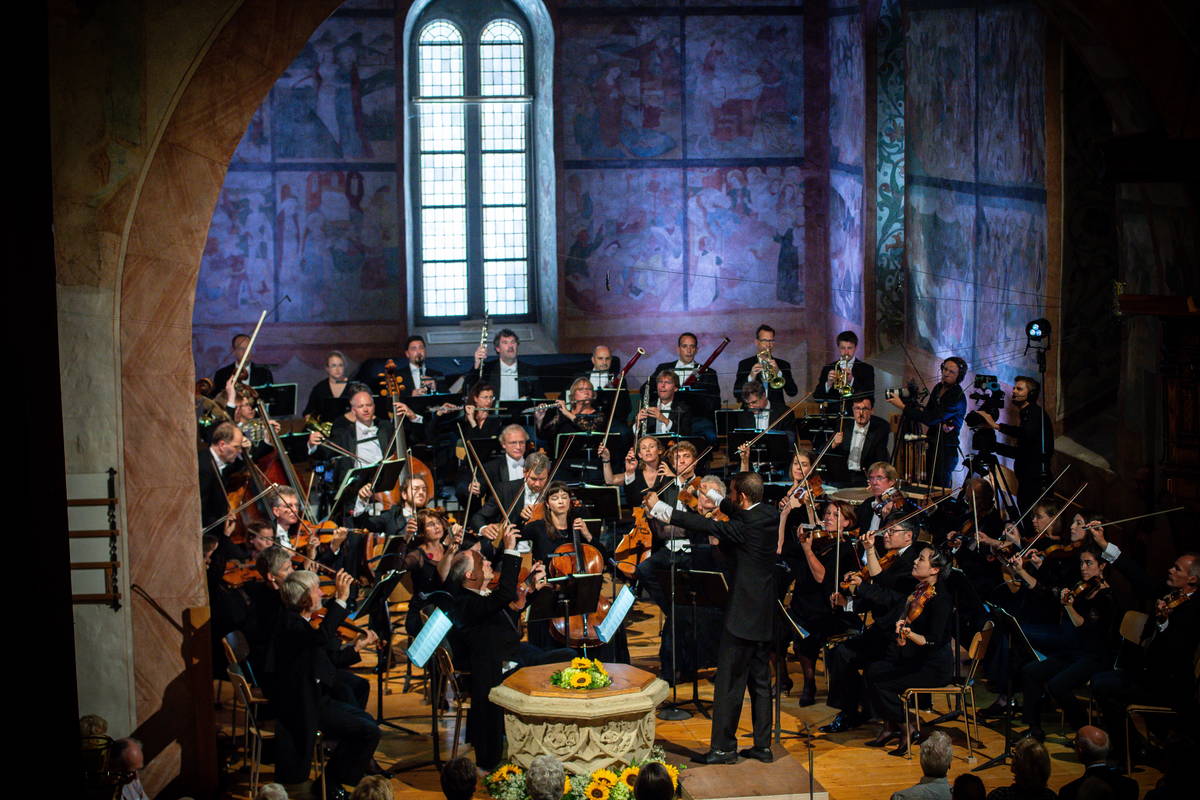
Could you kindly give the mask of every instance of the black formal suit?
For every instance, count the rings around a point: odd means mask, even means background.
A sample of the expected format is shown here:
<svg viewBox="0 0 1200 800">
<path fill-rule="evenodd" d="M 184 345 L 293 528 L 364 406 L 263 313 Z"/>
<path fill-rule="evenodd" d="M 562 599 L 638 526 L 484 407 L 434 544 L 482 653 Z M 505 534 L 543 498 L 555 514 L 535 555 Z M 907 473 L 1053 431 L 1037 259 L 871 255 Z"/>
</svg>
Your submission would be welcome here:
<svg viewBox="0 0 1200 800">
<path fill-rule="evenodd" d="M 1020 409 L 1018 426 L 1000 422 L 1000 433 L 1017 440 L 1014 444 L 996 442 L 996 453 L 1013 458 L 1013 469 L 1018 481 L 1018 502 L 1022 508 L 1028 508 L 1038 499 L 1049 480 L 1051 458 L 1054 452 L 1054 428 L 1049 416 L 1040 406 L 1031 403 Z"/>
<path fill-rule="evenodd" d="M 204 529 L 228 515 L 230 509 L 223 478 L 210 449 L 206 447 L 198 455 L 198 476 L 202 517 L 201 524 Z M 228 465 L 225 472 L 236 472 L 235 465 Z M 210 532 L 221 538 L 222 531 L 215 530 Z"/>
<path fill-rule="evenodd" d="M 790 363 L 782 358 L 776 357 L 776 362 L 784 379 L 784 386 L 778 389 L 770 388 L 764 383 L 771 406 L 781 409 L 786 406 L 785 396 L 795 396 L 798 392 L 798 387 L 793 378 Z M 742 388 L 749 379 L 750 373 L 758 362 L 757 356 L 752 356 L 739 361 L 735 379 L 734 396 L 739 402 L 742 400 L 741 393 Z"/>
<path fill-rule="evenodd" d="M 872 661 L 865 669 L 864 676 L 867 688 L 866 701 L 872 715 L 891 723 L 900 723 L 904 715 L 900 695 L 906 688 L 943 685 L 951 679 L 953 664 L 949 644 L 950 624 L 953 608 L 952 596 L 942 582 L 938 586 L 935 595 L 926 602 L 921 613 L 910 624 L 911 630 L 926 639 L 924 646 L 908 640 L 904 646 L 896 646 L 895 637 L 895 624 L 907 614 L 910 596 L 903 595 L 888 614 L 881 617 L 877 627 L 893 637 L 884 658 Z"/>
<path fill-rule="evenodd" d="M 297 611 L 283 610 L 273 643 L 274 681 L 270 684 L 275 696 L 269 697 L 278 716 L 276 756 L 277 777 L 283 782 L 294 783 L 307 779 L 317 730 L 338 743 L 327 765 L 328 780 L 335 786 L 340 783 L 354 785 L 363 777 L 380 738 L 378 726 L 369 714 L 344 700 L 344 694 L 338 684 L 338 669 L 358 661 L 358 654 L 351 648 L 342 648 L 336 632 L 338 626 L 347 617 L 347 611 L 338 602 L 331 602 L 321 626 L 315 629 Z"/>
<path fill-rule="evenodd" d="M 677 395 L 672 400 L 670 410 L 664 415 L 671 421 L 671 429 L 666 433 L 677 434 L 683 436 L 689 436 L 692 432 L 694 418 L 690 406 Z M 646 421 L 646 435 L 656 435 L 658 420 L 649 417 Z M 651 407 L 658 408 L 660 403 L 657 397 L 652 395 Z"/>
<path fill-rule="evenodd" d="M 887 421 L 877 416 L 873 416 L 869 419 L 866 434 L 859 458 L 859 469 L 853 472 L 849 470 L 849 454 L 855 426 L 853 420 L 848 420 L 843 429 L 843 442 L 836 447 L 831 447 L 826 456 L 827 462 L 831 468 L 832 478 L 835 483 L 850 485 L 866 485 L 866 472 L 872 463 L 889 460 L 888 440 L 890 435 L 890 427 Z"/>
<path fill-rule="evenodd" d="M 216 398 L 225 394 L 225 386 L 236 368 L 236 363 L 231 363 L 220 368 L 216 372 L 213 379 L 213 387 L 210 397 Z M 248 362 L 249 372 L 249 385 L 256 387 L 274 383 L 271 370 L 266 366 Z"/>
<path fill-rule="evenodd" d="M 528 363 L 523 361 L 518 357 L 516 362 L 519 397 L 540 397 L 542 393 L 541 379 L 539 371 Z M 491 358 L 484 362 L 482 380 L 495 388 L 498 401 L 500 398 L 502 384 L 500 371 L 501 363 L 499 358 Z M 475 380 L 470 376 L 476 373 L 468 373 L 467 383 L 474 384 Z"/>
<path fill-rule="evenodd" d="M 328 438 L 331 443 L 353 453 L 357 453 L 358 440 L 356 424 L 340 417 L 334 423 Z M 334 483 L 339 488 L 347 472 L 353 469 L 370 465 L 334 453 L 332 460 L 335 466 Z M 391 421 L 384 419 L 376 419 L 373 423 L 376 429 L 375 439 L 379 445 L 380 452 L 386 454 L 395 430 Z M 323 448 L 318 448 L 318 452 L 332 453 L 333 451 Z"/>
<path fill-rule="evenodd" d="M 715 369 L 710 368 L 700 373 L 689 389 L 689 398 L 693 392 L 703 397 L 706 408 L 694 410 L 697 414 L 710 415 L 720 406 L 720 392 L 719 377 Z M 668 370 L 676 372 L 681 385 L 700 368 L 700 364 L 693 361 L 693 370 L 676 370 L 677 361 L 670 361 L 657 364 L 648 382 L 651 386 L 650 394 L 653 401 L 655 395 L 655 378 L 662 370 Z M 645 392 L 645 383 L 640 391 Z"/>
<path fill-rule="evenodd" d="M 853 397 L 857 399 L 866 396 L 874 397 L 875 388 L 875 372 L 872 366 L 856 359 L 851 366 Z M 818 381 L 813 393 L 814 399 L 835 401 L 843 399 L 841 394 L 833 388 L 830 374 L 837 368 L 837 362 L 832 362 L 825 365 L 820 372 Z M 831 385 L 826 388 L 827 381 Z"/>
<path fill-rule="evenodd" d="M 1114 800 L 1137 800 L 1140 791 L 1138 783 L 1130 777 L 1120 774 L 1106 763 L 1102 762 L 1086 766 L 1083 775 L 1061 787 L 1058 793 L 1059 800 L 1075 800 L 1081 788 L 1086 781 L 1098 781 L 1106 785 L 1111 789 Z"/>
<path fill-rule="evenodd" d="M 505 611 L 507 604 L 515 599 L 520 565 L 520 556 L 506 552 L 501 561 L 499 584 L 486 597 L 461 586 L 451 588 L 452 598 L 449 614 L 454 626 L 448 636 L 457 668 L 469 670 L 471 705 L 468 714 L 467 740 L 474 746 L 476 764 L 490 771 L 498 765 L 502 752 L 502 741 L 504 729 L 503 713 L 488 697 L 490 690 L 500 683 L 502 674 L 502 658 L 511 646 L 512 627 Z"/>
<path fill-rule="evenodd" d="M 734 576 L 718 658 L 711 742 L 711 749 L 726 752 L 737 750 L 737 725 L 747 685 L 751 694 L 754 747 L 770 747 L 771 708 L 769 656 L 775 629 L 775 567 L 779 511 L 770 505 L 759 503 L 748 509 L 741 509 L 726 498 L 719 509 L 729 517 L 729 522 L 720 522 L 689 512 L 674 511 L 671 524 L 720 539 L 722 548 L 732 563 Z"/>
<path fill-rule="evenodd" d="M 632 387 L 627 382 L 622 384 L 620 392 L 616 391 L 619 378 L 620 367 L 618 358 L 613 356 L 613 366 L 607 371 L 590 370 L 575 376 L 572 380 L 564 389 L 563 398 L 568 397 L 567 393 L 576 380 L 585 378 L 592 382 L 595 390 L 596 402 L 596 407 L 602 409 L 607 419 L 610 408 L 610 402 L 615 396 L 617 405 L 614 422 L 621 425 L 631 412 L 631 403 L 629 391 Z M 613 388 L 605 391 L 610 382 Z"/>
</svg>

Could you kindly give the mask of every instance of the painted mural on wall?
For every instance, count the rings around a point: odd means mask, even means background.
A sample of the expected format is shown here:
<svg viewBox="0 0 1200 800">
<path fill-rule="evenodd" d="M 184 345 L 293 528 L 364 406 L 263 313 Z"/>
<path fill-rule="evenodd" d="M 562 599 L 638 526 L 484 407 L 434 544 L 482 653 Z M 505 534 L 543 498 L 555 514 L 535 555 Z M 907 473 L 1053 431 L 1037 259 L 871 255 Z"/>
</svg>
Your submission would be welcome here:
<svg viewBox="0 0 1200 800">
<path fill-rule="evenodd" d="M 975 137 L 975 10 L 965 8 L 912 13 L 908 15 L 906 105 L 908 124 L 907 155 L 909 175 L 927 175 L 963 181 L 974 181 Z"/>
<path fill-rule="evenodd" d="M 562 42 L 570 42 L 570 57 L 559 58 L 558 82 L 561 89 L 558 119 L 561 154 L 566 159 L 648 158 L 678 156 L 681 152 L 680 43 L 678 19 L 645 17 L 641 18 L 605 18 L 594 20 L 568 20 L 563 23 Z"/>
<path fill-rule="evenodd" d="M 256 320 L 261 310 L 273 306 L 276 301 L 275 260 L 275 197 L 272 174 L 268 172 L 229 172 L 212 218 L 197 284 L 194 323 L 214 323 Z"/>
<path fill-rule="evenodd" d="M 832 313 L 855 325 L 861 326 L 863 322 L 863 182 L 860 176 L 834 171 L 830 173 L 831 184 L 829 221 L 830 241 L 830 258 Z"/>
<path fill-rule="evenodd" d="M 975 199 L 973 194 L 910 184 L 906 194 L 908 201 L 906 244 L 909 288 L 908 295 L 909 340 L 922 349 L 942 357 L 961 354 L 971 347 L 975 328 L 972 286 L 975 269 L 974 244 Z"/>
<path fill-rule="evenodd" d="M 714 157 L 800 156 L 803 149 L 803 24 L 801 16 L 767 17 L 699 16 L 686 18 L 687 54 L 686 72 L 688 157 L 693 158 Z"/>
<path fill-rule="evenodd" d="M 829 20 L 830 74 L 830 103 L 829 122 L 831 146 L 831 160 L 835 163 L 859 166 L 863 165 L 864 129 L 864 61 L 861 14 L 846 14 L 833 17 Z"/>
<path fill-rule="evenodd" d="M 991 183 L 1027 186 L 1043 186 L 1045 177 L 1044 108 L 1044 16 L 1036 7 L 1019 5 L 995 7 L 980 15 L 980 40 L 989 44 L 981 52 L 979 62 L 979 131 L 990 133 L 979 137 L 979 180 Z"/>
<path fill-rule="evenodd" d="M 900 0 L 881 0 L 876 32 L 876 61 L 873 66 L 876 78 L 876 129 L 874 133 L 876 164 L 873 186 L 876 204 L 875 235 L 875 294 L 877 346 L 884 350 L 903 340 L 904 333 L 905 287 L 904 281 L 905 243 L 904 215 L 906 175 L 905 152 L 905 108 L 904 63 L 905 51 Z"/>
</svg>

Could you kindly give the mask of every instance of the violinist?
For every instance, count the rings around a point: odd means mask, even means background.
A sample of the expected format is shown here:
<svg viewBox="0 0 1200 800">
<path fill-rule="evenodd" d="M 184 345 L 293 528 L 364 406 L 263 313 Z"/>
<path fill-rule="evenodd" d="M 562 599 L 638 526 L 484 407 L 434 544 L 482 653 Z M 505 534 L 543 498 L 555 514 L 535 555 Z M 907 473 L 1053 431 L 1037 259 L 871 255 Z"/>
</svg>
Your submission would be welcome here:
<svg viewBox="0 0 1200 800">
<path fill-rule="evenodd" d="M 611 465 L 611 458 L 608 448 L 598 448 L 598 454 L 601 460 L 606 484 L 626 487 L 624 491 L 627 504 L 632 505 L 640 504 L 643 493 L 654 486 L 662 474 L 664 448 L 661 442 L 653 436 L 644 436 L 626 453 L 623 472 L 614 474 Z"/>
<path fill-rule="evenodd" d="M 640 409 L 635 416 L 635 424 L 645 421 L 648 433 L 655 435 L 672 433 L 687 436 L 692 432 L 693 417 L 690 407 L 677 397 L 680 384 L 677 374 L 672 370 L 664 369 L 656 374 L 654 381 L 655 395 L 650 404 Z"/>
<path fill-rule="evenodd" d="M 730 519 L 724 523 L 687 511 L 675 510 L 652 491 L 646 495 L 645 505 L 655 519 L 706 537 L 716 536 L 728 550 L 734 562 L 734 575 L 719 648 L 709 752 L 695 760 L 708 764 L 737 762 L 736 730 L 746 690 L 750 689 L 753 746 L 739 752 L 742 756 L 768 762 L 773 760 L 770 744 L 771 712 L 769 661 L 774 623 L 773 607 L 776 597 L 774 578 L 778 512 L 772 505 L 762 503 L 763 487 L 762 477 L 751 472 L 738 472 L 730 482 L 728 495 L 721 500 L 719 510 Z M 710 498 L 715 500 L 719 493 L 713 492 Z"/>
<path fill-rule="evenodd" d="M 864 530 L 878 530 L 889 516 L 906 507 L 908 502 L 897 486 L 899 474 L 895 467 L 885 461 L 880 461 L 871 464 L 867 471 L 867 486 L 872 496 L 860 503 L 856 511 L 856 517 Z"/>
<path fill-rule="evenodd" d="M 857 620 L 829 603 L 830 585 L 836 583 L 838 577 L 856 568 L 855 554 L 849 539 L 857 530 L 853 507 L 845 501 L 832 501 L 826 504 L 820 527 L 813 529 L 796 523 L 801 510 L 810 507 L 797 495 L 789 493 L 781 504 L 778 549 L 794 581 L 789 612 L 808 633 L 807 637 L 792 637 L 793 648 L 802 670 L 804 684 L 799 700 L 801 707 L 815 704 L 815 661 L 828 638 L 856 627 Z M 843 537 L 841 548 L 835 546 L 839 530 Z"/>
<path fill-rule="evenodd" d="M 1186 718 L 1195 719 L 1198 712 L 1195 693 L 1194 661 L 1200 637 L 1200 552 L 1187 552 L 1176 557 L 1167 570 L 1165 581 L 1154 578 L 1117 545 L 1107 540 L 1102 528 L 1089 528 L 1093 545 L 1101 551 L 1103 559 L 1128 580 L 1139 602 L 1139 607 L 1149 614 L 1134 661 L 1124 661 L 1122 670 L 1101 672 L 1093 678 L 1093 693 L 1103 713 L 1106 729 L 1123 738 L 1126 705 L 1132 702 L 1171 707 Z"/>
<path fill-rule="evenodd" d="M 670 607 L 657 576 L 658 571 L 669 570 L 673 560 L 679 566 L 685 568 L 690 564 L 689 554 L 695 546 L 708 545 L 707 536 L 698 535 L 692 536 L 685 529 L 655 517 L 649 521 L 654 537 L 651 556 L 638 565 L 635 572 L 637 584 L 646 589 L 652 600 L 665 610 Z M 660 465 L 657 483 L 650 484 L 649 489 L 659 488 L 655 498 L 679 511 L 687 510 L 687 506 L 680 498 L 680 491 L 692 482 L 695 476 L 697 450 L 691 442 L 683 441 L 673 446 L 667 453 L 667 458 Z M 661 486 L 667 479 L 671 479 L 665 486 Z M 648 491 L 646 497 L 655 492 Z"/>
<path fill-rule="evenodd" d="M 879 624 L 893 633 L 896 647 L 889 647 L 885 657 L 870 664 L 865 671 L 867 705 L 872 715 L 883 721 L 879 734 L 866 746 L 881 747 L 900 737 L 900 745 L 889 754 L 902 757 L 907 754 L 906 732 L 914 743 L 922 740 L 911 731 L 904 731 L 900 725 L 905 716 L 900 696 L 904 690 L 912 687 L 941 686 L 950 682 L 953 669 L 953 657 L 950 645 L 951 595 L 944 587 L 944 577 L 949 569 L 949 562 L 943 554 L 929 548 L 921 551 L 910 570 L 916 585 L 912 592 L 894 606 Z M 858 588 L 870 592 L 872 588 L 868 583 Z"/>
<path fill-rule="evenodd" d="M 856 398 L 874 397 L 875 385 L 875 372 L 872 366 L 855 358 L 859 340 L 854 331 L 847 330 L 838 334 L 835 341 L 838 353 L 838 360 L 827 364 L 822 368 L 818 382 L 813 393 L 814 399 L 837 401 L 843 399 L 843 394 L 834 387 L 838 383 L 851 387 Z M 865 459 L 861 463 L 866 464 L 871 463 L 871 459 Z"/>
<path fill-rule="evenodd" d="M 833 436 L 833 441 L 828 454 L 838 485 L 851 486 L 867 486 L 867 465 L 888 461 L 890 428 L 886 420 L 874 415 L 874 398 L 870 394 L 855 399 L 851 406 L 853 421 L 849 431 L 838 430 Z"/>
<path fill-rule="evenodd" d="M 342 397 L 348 386 L 348 382 L 346 378 L 346 358 L 340 351 L 334 350 L 328 353 L 325 359 L 324 369 L 327 377 L 313 385 L 303 411 L 302 415 L 306 417 L 311 416 L 320 416 L 327 401 Z"/>
<path fill-rule="evenodd" d="M 1034 641 L 1034 646 L 1046 655 L 1045 661 L 1032 660 L 1022 669 L 1023 717 L 1029 727 L 1028 734 L 1043 742 L 1045 734 L 1041 727 L 1041 704 L 1043 693 L 1048 693 L 1064 712 L 1069 729 L 1074 730 L 1088 723 L 1087 711 L 1075 696 L 1076 690 L 1085 684 L 1111 660 L 1111 638 L 1116 625 L 1117 611 L 1112 592 L 1106 581 L 1108 564 L 1095 547 L 1087 546 L 1080 550 L 1078 558 L 1078 581 L 1070 588 L 1047 587 L 1023 569 L 1023 558 L 1018 557 L 1014 563 L 1016 572 L 1028 586 L 1028 590 L 1052 593 L 1061 606 L 1062 613 L 1055 635 Z"/>
<path fill-rule="evenodd" d="M 359 650 L 374 644 L 374 634 L 343 647 L 336 631 L 345 620 L 352 577 L 343 572 L 337 574 L 335 594 L 317 628 L 310 622 L 323 603 L 318 577 L 310 571 L 293 572 L 282 584 L 280 595 L 284 608 L 274 638 L 274 660 L 278 667 L 269 698 L 278 716 L 276 740 L 276 771 L 278 780 L 290 783 L 303 781 L 308 777 L 317 731 L 338 743 L 325 768 L 327 782 L 334 787 L 356 784 L 367 772 L 381 735 L 376 721 L 359 705 L 355 690 L 345 684 L 346 668 L 360 660 Z"/>
<path fill-rule="evenodd" d="M 210 434 L 210 446 L 199 454 L 198 479 L 201 499 L 202 527 L 206 528 L 229 515 L 230 510 L 225 481 L 229 476 L 238 471 L 235 463 L 248 446 L 245 436 L 232 422 L 224 422 L 217 425 Z"/>
<path fill-rule="evenodd" d="M 424 478 L 420 475 L 409 475 L 405 481 L 401 493 L 401 501 L 378 514 L 371 514 L 366 505 L 371 496 L 371 487 L 366 485 L 360 489 L 355 509 L 354 525 L 376 533 L 383 533 L 387 538 L 398 537 L 412 537 L 416 531 L 416 515 L 427 506 L 429 498 L 429 488 Z"/>
<path fill-rule="evenodd" d="M 213 378 L 213 397 L 224 391 L 224 387 L 233 376 L 234 371 L 246 352 L 251 340 L 249 336 L 239 333 L 232 338 L 231 345 L 232 362 L 217 370 Z M 243 368 L 242 375 L 237 377 L 239 381 L 257 387 L 273 383 L 273 376 L 271 370 L 266 366 L 247 361 Z"/>
<path fill-rule="evenodd" d="M 279 591 L 285 581 L 295 570 L 291 553 L 278 546 L 272 546 L 263 551 L 256 560 L 255 568 L 263 580 L 247 582 L 243 586 L 243 592 L 249 600 L 249 616 L 244 630 L 249 646 L 249 661 L 259 684 L 270 697 L 269 685 L 275 676 L 275 661 L 269 655 L 274 634 L 283 611 Z"/>
<path fill-rule="evenodd" d="M 300 531 L 300 499 L 296 490 L 288 486 L 278 487 L 273 493 L 271 505 L 269 510 L 274 524 L 273 533 L 273 540 L 285 546 L 299 548 L 302 543 L 298 542 Z"/>
<path fill-rule="evenodd" d="M 503 508 L 497 506 L 495 498 L 490 496 L 471 516 L 468 527 L 473 528 L 480 536 L 496 542 L 500 532 L 500 523 L 506 521 L 514 523 L 524 522 L 530 518 L 548 481 L 550 469 L 550 460 L 544 453 L 536 452 L 526 457 L 521 479 L 505 481 L 494 485 Z M 507 520 L 503 519 L 504 511 L 510 507 L 512 512 Z"/>
<path fill-rule="evenodd" d="M 841 643 L 827 654 L 827 668 L 829 675 L 829 705 L 840 710 L 831 723 L 820 728 L 823 732 L 834 733 L 850 730 L 866 721 L 869 716 L 860 711 L 863 694 L 863 683 L 859 671 L 886 654 L 896 635 L 893 623 L 885 623 L 886 615 L 916 587 L 913 566 L 927 545 L 915 540 L 916 528 L 913 519 L 888 525 L 883 532 L 885 555 L 882 559 L 877 556 L 874 544 L 878 531 L 868 531 L 860 536 L 868 565 L 864 569 L 844 575 L 842 592 L 836 592 L 829 598 L 833 605 L 854 613 L 871 610 L 874 621 L 863 633 Z"/>
<path fill-rule="evenodd" d="M 421 627 L 420 611 L 424 604 L 419 599 L 443 588 L 449 574 L 453 560 L 462 545 L 463 529 L 461 525 L 451 525 L 442 511 L 425 509 L 418 511 L 415 517 L 415 534 L 414 545 L 408 551 L 401 566 L 412 578 L 412 595 L 414 600 L 410 602 L 405 624 L 406 631 L 410 637 L 416 636 Z"/>
<path fill-rule="evenodd" d="M 902 411 L 904 419 L 927 425 L 926 438 L 927 442 L 926 471 L 935 486 L 944 487 L 951 486 L 951 477 L 957 462 L 960 433 L 966 413 L 966 397 L 960 385 L 967 370 L 967 363 L 956 355 L 943 361 L 940 368 L 941 380 L 930 392 L 928 400 L 923 407 L 914 402 L 907 403 L 897 395 L 888 396 L 887 401 Z"/>
<path fill-rule="evenodd" d="M 816 456 L 812 450 L 806 448 L 795 451 L 790 463 L 790 475 L 792 482 L 778 505 L 782 512 L 790 497 L 795 496 L 806 511 L 801 515 L 792 515 L 788 533 L 794 533 L 801 520 L 801 516 L 807 524 L 815 526 L 819 524 L 819 520 L 814 516 L 814 503 L 809 502 L 809 494 L 813 495 L 811 500 L 825 499 L 823 484 L 819 475 L 814 472 L 812 466 Z M 741 454 L 742 471 L 747 471 L 749 459 L 748 452 L 743 450 Z"/>
</svg>

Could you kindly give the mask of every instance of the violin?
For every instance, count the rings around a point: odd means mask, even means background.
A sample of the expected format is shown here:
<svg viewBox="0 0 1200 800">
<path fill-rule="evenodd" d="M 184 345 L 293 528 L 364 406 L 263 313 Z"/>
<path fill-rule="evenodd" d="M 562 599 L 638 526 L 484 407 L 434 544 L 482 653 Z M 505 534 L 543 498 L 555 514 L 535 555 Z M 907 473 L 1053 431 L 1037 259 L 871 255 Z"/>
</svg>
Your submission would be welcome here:
<svg viewBox="0 0 1200 800">
<path fill-rule="evenodd" d="M 881 570 L 886 570 L 891 564 L 895 562 L 899 555 L 899 551 L 890 551 L 878 559 L 878 563 Z M 869 566 L 865 566 L 856 573 L 865 581 L 870 578 Z M 853 584 L 848 578 L 840 583 L 841 590 L 850 590 Z"/>
<path fill-rule="evenodd" d="M 337 632 L 340 638 L 346 642 L 352 642 L 356 641 L 360 638 L 365 638 L 369 633 L 367 629 L 344 620 L 338 627 Z M 312 628 L 319 629 L 327 614 L 328 610 L 326 607 L 321 607 L 313 612 L 309 621 Z"/>
<path fill-rule="evenodd" d="M 1066 592 L 1063 598 L 1064 605 L 1073 605 L 1075 601 L 1086 594 L 1089 597 L 1093 596 L 1098 592 L 1108 587 L 1108 585 L 1101 576 L 1096 576 L 1092 578 L 1078 582 L 1076 586 Z"/>
<path fill-rule="evenodd" d="M 1181 589 L 1176 589 L 1161 599 L 1161 605 L 1156 604 L 1156 617 L 1159 622 L 1166 622 L 1174 609 L 1188 600 L 1192 596 L 1186 593 Z"/>
<path fill-rule="evenodd" d="M 248 583 L 265 580 L 257 568 L 253 560 L 242 560 L 232 561 L 227 562 L 222 578 L 224 584 L 235 588 L 243 586 Z"/>
<path fill-rule="evenodd" d="M 809 493 L 813 499 L 819 499 L 824 497 L 825 493 L 821 476 L 817 474 L 812 474 L 788 491 L 784 499 L 791 497 L 796 497 L 802 499 Z"/>
<path fill-rule="evenodd" d="M 1063 558 L 1076 557 L 1086 539 L 1082 538 L 1076 541 L 1065 543 L 1056 543 L 1051 545 L 1043 550 L 1042 554 L 1045 559 L 1059 559 Z"/>
<path fill-rule="evenodd" d="M 903 617 L 903 628 L 909 628 L 914 621 L 922 614 L 926 605 L 936 594 L 936 584 L 931 583 L 921 585 L 912 593 L 908 599 Z M 897 633 L 897 646 L 905 646 L 909 640 L 903 633 Z"/>
</svg>

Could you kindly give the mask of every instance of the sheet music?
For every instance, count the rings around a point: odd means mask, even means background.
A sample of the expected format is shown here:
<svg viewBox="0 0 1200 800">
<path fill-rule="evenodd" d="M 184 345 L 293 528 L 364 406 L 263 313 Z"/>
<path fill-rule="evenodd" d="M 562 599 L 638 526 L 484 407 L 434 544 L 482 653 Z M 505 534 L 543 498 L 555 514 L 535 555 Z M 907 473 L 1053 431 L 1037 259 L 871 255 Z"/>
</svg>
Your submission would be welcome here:
<svg viewBox="0 0 1200 800">
<path fill-rule="evenodd" d="M 635 598 L 628 586 L 624 586 L 613 603 L 603 621 L 596 629 L 597 636 L 602 643 L 608 643 L 614 635 L 633 604 Z"/>
<path fill-rule="evenodd" d="M 406 652 L 411 663 L 420 668 L 424 668 L 429 659 L 452 627 L 452 623 L 449 617 L 440 609 L 435 609 Z"/>
</svg>

